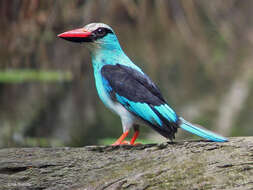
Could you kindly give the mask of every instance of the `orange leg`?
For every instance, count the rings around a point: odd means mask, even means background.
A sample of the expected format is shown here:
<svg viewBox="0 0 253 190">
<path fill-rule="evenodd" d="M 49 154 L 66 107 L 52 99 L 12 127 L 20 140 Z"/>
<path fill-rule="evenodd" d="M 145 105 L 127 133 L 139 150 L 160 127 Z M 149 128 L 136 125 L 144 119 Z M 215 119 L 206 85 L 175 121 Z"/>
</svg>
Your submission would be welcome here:
<svg viewBox="0 0 253 190">
<path fill-rule="evenodd" d="M 129 133 L 129 130 L 125 132 L 118 138 L 120 139 L 116 139 L 118 140 L 111 145 L 115 146 L 116 144 L 116 146 L 121 144 L 125 144 L 127 143 L 122 143 L 122 141 L 126 138 Z"/>
<path fill-rule="evenodd" d="M 137 138 L 139 135 L 139 130 L 135 129 L 135 132 L 130 142 L 128 141 L 124 141 L 120 144 L 134 145 L 133 146 L 141 144 L 142 143 L 134 143 Z"/>
<path fill-rule="evenodd" d="M 136 145 L 134 143 L 137 138 L 138 138 L 139 134 L 139 130 L 136 130 L 130 142 L 131 145 Z"/>
<path fill-rule="evenodd" d="M 139 134 L 139 127 L 138 125 L 134 125 L 134 131 L 135 131 L 133 136 L 130 142 L 128 141 L 124 141 L 124 140 L 127 136 L 129 134 L 129 130 L 128 130 L 121 135 L 119 139 L 117 139 L 117 141 L 111 145 L 115 146 L 120 145 L 126 144 L 124 145 L 137 145 L 141 143 L 135 143 L 135 140 L 138 138 Z"/>
</svg>

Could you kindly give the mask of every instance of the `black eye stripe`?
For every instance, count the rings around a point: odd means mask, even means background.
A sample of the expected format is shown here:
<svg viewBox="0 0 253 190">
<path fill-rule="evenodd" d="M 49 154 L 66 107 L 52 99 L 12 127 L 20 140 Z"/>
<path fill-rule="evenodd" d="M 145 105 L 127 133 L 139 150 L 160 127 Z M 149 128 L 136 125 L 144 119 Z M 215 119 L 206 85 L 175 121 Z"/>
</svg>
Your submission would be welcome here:
<svg viewBox="0 0 253 190">
<path fill-rule="evenodd" d="M 109 33 L 113 33 L 110 29 L 106 28 L 100 27 L 99 28 L 92 32 L 92 33 L 96 39 L 101 38 L 105 36 Z"/>
</svg>

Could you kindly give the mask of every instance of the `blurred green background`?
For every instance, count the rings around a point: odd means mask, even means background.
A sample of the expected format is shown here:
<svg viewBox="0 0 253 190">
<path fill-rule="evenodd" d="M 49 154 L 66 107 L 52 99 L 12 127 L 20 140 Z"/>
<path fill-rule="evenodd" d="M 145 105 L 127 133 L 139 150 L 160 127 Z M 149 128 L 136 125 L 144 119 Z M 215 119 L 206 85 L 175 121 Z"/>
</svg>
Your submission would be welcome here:
<svg viewBox="0 0 253 190">
<path fill-rule="evenodd" d="M 95 87 L 89 53 L 83 44 L 70 43 L 57 38 L 57 34 L 72 29 L 81 27 L 92 22 L 103 22 L 113 27 L 126 54 L 149 75 L 157 84 L 170 105 L 184 118 L 202 125 L 226 136 L 232 136 L 253 135 L 253 30 L 253 0 L 229 0 L 225 1 L 215 0 L 134 0 L 63 0 L 59 1 L 41 0 L 0 0 L 0 147 L 29 146 L 82 146 L 92 144 L 106 144 L 120 136 L 122 130 L 119 118 L 106 109 L 98 98 Z M 142 138 L 150 142 L 158 142 L 166 140 L 147 127 L 141 127 Z M 176 136 L 178 140 L 182 138 L 196 138 L 188 134 L 179 132 Z"/>
</svg>

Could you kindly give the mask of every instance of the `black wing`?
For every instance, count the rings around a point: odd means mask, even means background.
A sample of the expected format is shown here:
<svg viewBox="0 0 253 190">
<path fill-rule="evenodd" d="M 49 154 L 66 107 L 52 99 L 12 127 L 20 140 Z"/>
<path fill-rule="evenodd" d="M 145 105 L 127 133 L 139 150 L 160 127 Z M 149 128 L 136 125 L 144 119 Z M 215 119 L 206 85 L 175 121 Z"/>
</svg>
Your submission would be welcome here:
<svg viewBox="0 0 253 190">
<path fill-rule="evenodd" d="M 117 64 L 115 65 L 106 65 L 102 67 L 101 72 L 103 80 L 105 87 L 113 100 L 118 102 L 122 104 L 126 109 L 135 115 L 142 120 L 149 124 L 151 127 L 164 136 L 171 139 L 174 138 L 174 133 L 176 133 L 178 125 L 177 122 L 178 118 L 175 112 L 169 107 L 164 99 L 161 94 L 158 88 L 151 80 L 148 76 L 136 70 L 126 66 Z"/>
<path fill-rule="evenodd" d="M 106 65 L 102 67 L 101 72 L 102 76 L 107 80 L 112 88 L 115 92 L 131 101 L 145 103 L 156 106 L 159 105 L 164 104 L 166 103 L 164 99 L 161 94 L 160 90 L 158 88 L 151 80 L 148 76 L 142 73 L 127 66 L 117 64 L 115 65 Z"/>
</svg>

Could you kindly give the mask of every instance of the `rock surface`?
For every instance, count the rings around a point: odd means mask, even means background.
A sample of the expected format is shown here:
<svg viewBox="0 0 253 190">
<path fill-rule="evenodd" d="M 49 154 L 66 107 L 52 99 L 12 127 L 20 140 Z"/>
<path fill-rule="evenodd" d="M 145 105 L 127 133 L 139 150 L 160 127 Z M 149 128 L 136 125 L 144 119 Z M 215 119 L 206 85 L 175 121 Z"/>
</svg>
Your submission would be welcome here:
<svg viewBox="0 0 253 190">
<path fill-rule="evenodd" d="M 88 146 L 81 148 L 12 148 L 0 150 L 0 189 L 19 189 L 23 190 L 28 189 L 39 190 L 43 189 L 58 190 L 71 189 L 76 190 L 87 189 L 85 190 L 99 189 L 103 190 L 110 189 L 143 189 L 147 190 L 156 189 L 221 189 L 253 189 L 253 137 L 239 137 L 232 138 L 226 143 L 217 143 L 206 141 L 185 141 L 174 143 L 169 143 L 145 145 L 141 145 L 133 147 L 129 146 L 111 147 L 113 146 Z"/>
</svg>

